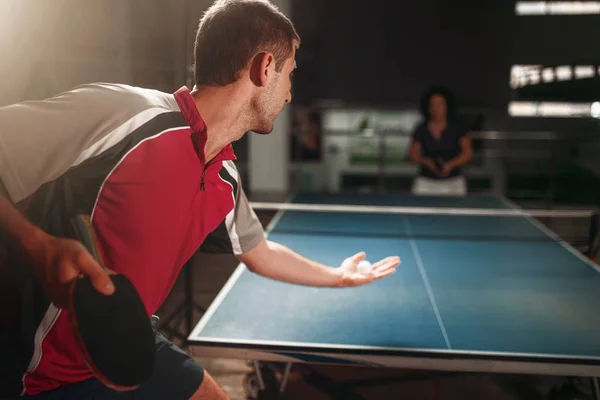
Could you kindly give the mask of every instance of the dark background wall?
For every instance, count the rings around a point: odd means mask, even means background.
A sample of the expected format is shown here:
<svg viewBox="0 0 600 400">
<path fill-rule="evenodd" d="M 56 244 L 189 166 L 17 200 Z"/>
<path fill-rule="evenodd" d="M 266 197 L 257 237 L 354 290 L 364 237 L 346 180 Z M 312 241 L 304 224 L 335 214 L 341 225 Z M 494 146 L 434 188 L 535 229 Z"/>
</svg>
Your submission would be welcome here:
<svg viewBox="0 0 600 400">
<path fill-rule="evenodd" d="M 350 105 L 402 106 L 415 104 L 423 90 L 432 83 L 443 83 L 453 89 L 465 107 L 483 109 L 488 127 L 498 129 L 597 129 L 597 121 L 561 119 L 539 120 L 507 118 L 507 104 L 510 99 L 518 99 L 509 86 L 511 64 L 547 64 L 554 65 L 599 63 L 600 55 L 596 39 L 600 37 L 600 16 L 585 16 L 517 17 L 514 11 L 514 1 L 438 0 L 404 1 L 372 0 L 293 0 L 293 18 L 304 42 L 298 54 L 299 69 L 295 81 L 295 102 L 309 104 L 317 99 L 336 99 Z M 556 101 L 578 88 L 557 88 Z"/>
<path fill-rule="evenodd" d="M 514 0 L 292 0 L 291 17 L 303 39 L 294 86 L 294 105 L 313 105 L 320 99 L 342 100 L 345 104 L 372 107 L 396 107 L 415 106 L 422 91 L 431 83 L 443 83 L 453 89 L 465 107 L 482 111 L 486 129 L 511 130 L 578 130 L 599 131 L 598 120 L 508 118 L 507 101 L 535 99 L 543 94 L 547 100 L 600 101 L 600 80 L 545 85 L 533 91 L 511 92 L 509 84 L 511 64 L 599 64 L 600 16 L 553 16 L 517 17 L 514 12 Z M 0 105 L 29 98 L 46 97 L 86 81 L 117 81 L 171 91 L 185 83 L 186 67 L 190 62 L 194 32 L 199 18 L 212 0 L 107 0 L 100 2 L 72 0 L 2 0 L 0 10 L 7 17 L 1 27 L 0 46 L 3 52 L 0 71 L 5 78 Z"/>
</svg>

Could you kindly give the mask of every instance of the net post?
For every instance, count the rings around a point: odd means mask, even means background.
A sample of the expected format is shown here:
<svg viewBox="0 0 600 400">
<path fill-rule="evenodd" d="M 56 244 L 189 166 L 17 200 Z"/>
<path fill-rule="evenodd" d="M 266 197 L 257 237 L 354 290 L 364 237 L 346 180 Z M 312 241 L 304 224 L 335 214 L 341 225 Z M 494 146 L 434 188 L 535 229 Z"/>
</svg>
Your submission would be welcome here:
<svg viewBox="0 0 600 400">
<path fill-rule="evenodd" d="M 600 249 L 600 238 L 598 237 L 599 223 L 599 218 L 598 213 L 594 213 L 591 217 L 589 232 L 588 239 L 588 257 L 592 258 L 596 257 L 597 254 Z"/>
</svg>

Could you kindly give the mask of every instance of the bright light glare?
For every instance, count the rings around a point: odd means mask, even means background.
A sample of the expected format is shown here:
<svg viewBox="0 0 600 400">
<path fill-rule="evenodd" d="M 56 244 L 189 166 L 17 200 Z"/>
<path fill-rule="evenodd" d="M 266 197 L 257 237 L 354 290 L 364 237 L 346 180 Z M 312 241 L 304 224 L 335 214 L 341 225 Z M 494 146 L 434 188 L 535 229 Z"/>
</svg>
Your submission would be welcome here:
<svg viewBox="0 0 600 400">
<path fill-rule="evenodd" d="M 568 80 L 572 79 L 572 70 L 570 66 L 561 66 L 556 68 L 556 75 L 558 80 L 561 81 Z"/>
<path fill-rule="evenodd" d="M 600 102 L 593 102 L 590 108 L 590 113 L 592 117 L 596 118 L 600 118 Z"/>
<path fill-rule="evenodd" d="M 517 117 L 526 117 L 535 116 L 537 113 L 537 107 L 536 103 L 530 102 L 511 102 L 509 105 L 509 115 Z"/>
<path fill-rule="evenodd" d="M 542 73 L 543 78 L 544 82 L 548 83 L 549 82 L 553 82 L 554 80 L 554 70 L 551 68 L 545 68 Z"/>
<path fill-rule="evenodd" d="M 517 2 L 515 7 L 516 15 L 542 15 L 546 13 L 546 2 Z"/>
<path fill-rule="evenodd" d="M 550 102 L 511 102 L 509 105 L 509 115 L 513 117 L 551 117 L 574 118 L 582 118 L 590 116 L 590 110 L 592 109 L 600 115 L 600 101 L 593 104 L 587 103 L 572 103 Z"/>
<path fill-rule="evenodd" d="M 540 80 L 540 65 L 513 65 L 511 69 L 511 73 L 510 86 L 515 89 L 529 85 L 534 84 L 539 84 Z"/>
<path fill-rule="evenodd" d="M 600 2 L 596 1 L 575 1 L 571 2 L 549 1 L 546 2 L 542 1 L 532 2 L 534 1 L 521 1 L 515 3 L 515 13 L 520 16 L 529 15 L 581 15 L 600 14 Z"/>
<path fill-rule="evenodd" d="M 575 69 L 575 75 L 576 79 L 581 79 L 590 78 L 594 77 L 595 73 L 594 68 L 593 66 L 576 66 Z"/>
</svg>

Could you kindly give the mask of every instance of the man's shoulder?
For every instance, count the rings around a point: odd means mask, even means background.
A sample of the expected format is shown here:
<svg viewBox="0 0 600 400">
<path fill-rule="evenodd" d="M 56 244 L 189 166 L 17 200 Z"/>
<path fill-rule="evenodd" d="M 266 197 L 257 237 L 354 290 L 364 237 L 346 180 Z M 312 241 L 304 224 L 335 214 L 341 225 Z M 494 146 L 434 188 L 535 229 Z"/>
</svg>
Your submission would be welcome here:
<svg viewBox="0 0 600 400">
<path fill-rule="evenodd" d="M 104 125 L 109 121 L 113 121 L 115 126 L 143 115 L 157 115 L 172 112 L 182 112 L 173 94 L 166 93 L 156 90 L 119 83 L 94 82 L 80 85 L 67 92 L 62 93 L 49 100 L 49 103 L 61 103 L 64 110 L 65 116 L 69 115 L 73 118 L 86 118 L 91 126 L 102 121 Z"/>
<path fill-rule="evenodd" d="M 135 93 L 152 92 L 165 93 L 157 90 L 133 85 L 124 83 L 112 82 L 106 82 L 99 81 L 95 82 L 91 82 L 78 85 L 69 90 L 74 91 L 83 91 L 87 90 L 94 91 L 109 91 L 124 92 Z"/>
<path fill-rule="evenodd" d="M 60 115 L 62 120 L 69 118 L 76 118 L 88 120 L 97 119 L 101 120 L 121 114 L 125 117 L 130 114 L 135 114 L 151 108 L 166 111 L 181 112 L 174 95 L 156 90 L 117 83 L 94 82 L 76 86 L 43 99 L 25 101 L 20 103 L 0 107 L 0 123 L 4 120 L 18 121 L 29 118 L 31 114 L 43 112 Z"/>
<path fill-rule="evenodd" d="M 58 95 L 78 94 L 82 97 L 101 99 L 105 99 L 105 101 L 113 101 L 121 99 L 127 99 L 127 101 L 136 101 L 140 102 L 170 105 L 176 104 L 173 94 L 164 92 L 154 89 L 141 87 L 120 83 L 95 82 L 80 85 L 75 87 L 68 92 Z"/>
</svg>

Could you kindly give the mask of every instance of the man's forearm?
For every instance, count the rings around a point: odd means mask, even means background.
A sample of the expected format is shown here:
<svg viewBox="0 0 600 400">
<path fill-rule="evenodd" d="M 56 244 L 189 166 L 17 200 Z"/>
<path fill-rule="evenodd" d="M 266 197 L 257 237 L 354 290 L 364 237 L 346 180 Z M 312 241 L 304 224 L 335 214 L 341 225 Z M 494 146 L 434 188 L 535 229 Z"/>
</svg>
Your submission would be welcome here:
<svg viewBox="0 0 600 400">
<path fill-rule="evenodd" d="M 300 285 L 334 287 L 340 286 L 342 282 L 342 277 L 340 271 L 336 268 L 329 267 L 308 259 L 300 255 L 280 244 L 268 241 L 264 241 L 247 255 L 240 256 L 240 260 L 253 272 L 272 279 Z"/>
<path fill-rule="evenodd" d="M 35 243 L 44 233 L 41 229 L 26 219 L 16 208 L 8 198 L 0 193 L 0 238 L 3 242 L 7 242 L 14 246 L 18 246 L 20 250 L 25 250 Z"/>
</svg>

